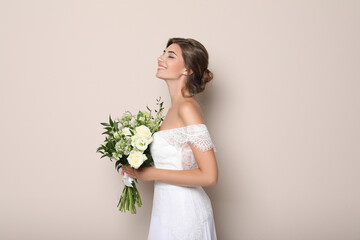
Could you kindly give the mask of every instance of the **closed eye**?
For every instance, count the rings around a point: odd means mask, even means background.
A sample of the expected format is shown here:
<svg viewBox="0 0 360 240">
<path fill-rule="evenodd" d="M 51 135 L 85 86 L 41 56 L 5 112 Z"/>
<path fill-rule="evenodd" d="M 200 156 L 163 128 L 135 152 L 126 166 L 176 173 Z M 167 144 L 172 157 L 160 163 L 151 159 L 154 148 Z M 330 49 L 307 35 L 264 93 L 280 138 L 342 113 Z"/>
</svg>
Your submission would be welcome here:
<svg viewBox="0 0 360 240">
<path fill-rule="evenodd" d="M 173 51 L 168 51 L 168 54 L 174 54 L 176 56 L 178 55 Z M 173 56 L 169 56 L 169 58 L 176 58 Z M 163 55 L 167 52 L 164 50 L 163 53 Z"/>
</svg>

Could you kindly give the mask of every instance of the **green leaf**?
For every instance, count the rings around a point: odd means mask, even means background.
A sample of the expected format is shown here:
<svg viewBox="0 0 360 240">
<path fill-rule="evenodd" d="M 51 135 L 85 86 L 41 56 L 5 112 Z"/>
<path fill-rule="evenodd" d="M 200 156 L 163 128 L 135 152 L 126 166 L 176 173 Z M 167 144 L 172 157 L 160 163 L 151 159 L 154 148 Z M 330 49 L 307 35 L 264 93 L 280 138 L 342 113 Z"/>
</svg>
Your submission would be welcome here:
<svg viewBox="0 0 360 240">
<path fill-rule="evenodd" d="M 101 125 L 106 126 L 111 126 L 107 123 L 100 123 Z"/>
<path fill-rule="evenodd" d="M 122 167 L 121 160 L 117 160 L 117 162 L 115 164 L 115 168 L 118 173 L 120 171 L 118 170 Z"/>
<path fill-rule="evenodd" d="M 128 187 L 126 193 L 126 210 L 130 211 L 129 210 L 130 202 L 131 189 L 132 188 Z"/>
<path fill-rule="evenodd" d="M 129 187 L 125 186 L 124 187 L 120 200 L 120 204 L 119 211 L 125 212 L 125 208 L 126 196 L 127 188 Z"/>
<path fill-rule="evenodd" d="M 109 115 L 109 121 L 111 126 L 113 126 L 113 122 L 114 123 L 112 119 L 111 120 L 111 115 Z"/>
<path fill-rule="evenodd" d="M 135 133 L 135 131 L 131 128 L 129 128 L 129 130 L 133 136 Z"/>
</svg>

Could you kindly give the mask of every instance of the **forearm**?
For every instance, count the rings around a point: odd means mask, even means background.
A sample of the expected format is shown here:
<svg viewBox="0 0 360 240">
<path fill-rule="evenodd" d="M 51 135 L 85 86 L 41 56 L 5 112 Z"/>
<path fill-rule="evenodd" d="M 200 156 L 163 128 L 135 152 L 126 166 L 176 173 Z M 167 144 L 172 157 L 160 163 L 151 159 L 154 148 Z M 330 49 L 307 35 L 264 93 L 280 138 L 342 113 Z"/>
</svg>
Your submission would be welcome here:
<svg viewBox="0 0 360 240">
<path fill-rule="evenodd" d="M 175 170 L 163 169 L 153 168 L 153 180 L 167 183 L 172 184 L 184 186 L 211 186 L 217 184 L 217 172 L 205 172 L 199 168 L 186 170 Z"/>
</svg>

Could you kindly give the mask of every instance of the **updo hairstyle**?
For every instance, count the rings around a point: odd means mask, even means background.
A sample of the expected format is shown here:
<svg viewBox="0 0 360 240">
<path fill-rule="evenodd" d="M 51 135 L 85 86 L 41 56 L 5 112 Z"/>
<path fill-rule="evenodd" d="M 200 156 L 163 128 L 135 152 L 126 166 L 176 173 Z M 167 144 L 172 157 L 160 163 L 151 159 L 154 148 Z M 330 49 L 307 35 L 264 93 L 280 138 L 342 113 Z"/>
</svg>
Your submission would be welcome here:
<svg viewBox="0 0 360 240">
<path fill-rule="evenodd" d="M 186 82 L 184 87 L 181 91 L 184 97 L 184 90 L 187 89 L 192 96 L 205 90 L 205 85 L 213 79 L 213 73 L 207 68 L 209 59 L 208 53 L 204 46 L 199 42 L 193 39 L 189 38 L 170 38 L 167 43 L 166 48 L 172 44 L 178 44 L 182 51 L 182 56 L 184 60 L 186 68 L 189 74 Z"/>
</svg>

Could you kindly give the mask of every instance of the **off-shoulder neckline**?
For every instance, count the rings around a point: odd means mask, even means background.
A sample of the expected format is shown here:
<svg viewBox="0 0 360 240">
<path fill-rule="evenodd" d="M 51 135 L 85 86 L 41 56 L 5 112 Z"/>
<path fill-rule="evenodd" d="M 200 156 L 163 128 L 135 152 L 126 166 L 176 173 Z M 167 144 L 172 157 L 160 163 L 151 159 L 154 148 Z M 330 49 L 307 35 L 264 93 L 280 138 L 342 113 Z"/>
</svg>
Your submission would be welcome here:
<svg viewBox="0 0 360 240">
<path fill-rule="evenodd" d="M 174 130 L 178 130 L 187 128 L 193 126 L 203 126 L 201 125 L 207 126 L 203 123 L 198 123 L 200 124 L 191 124 L 186 126 L 174 128 L 160 130 L 154 133 L 154 134 L 156 133 L 169 131 Z"/>
</svg>

